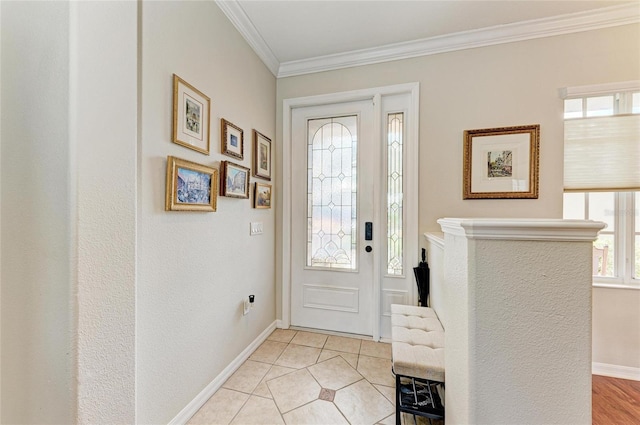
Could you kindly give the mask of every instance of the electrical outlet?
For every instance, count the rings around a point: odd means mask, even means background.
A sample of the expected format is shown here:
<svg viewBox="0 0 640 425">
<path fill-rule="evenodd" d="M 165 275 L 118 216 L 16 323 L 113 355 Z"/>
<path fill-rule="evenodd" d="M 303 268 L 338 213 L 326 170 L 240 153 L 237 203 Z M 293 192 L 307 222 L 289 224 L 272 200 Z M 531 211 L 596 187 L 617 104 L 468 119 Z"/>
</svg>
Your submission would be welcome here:
<svg viewBox="0 0 640 425">
<path fill-rule="evenodd" d="M 250 225 L 250 234 L 251 236 L 264 234 L 263 233 L 263 223 L 261 222 L 251 222 Z"/>
<path fill-rule="evenodd" d="M 248 299 L 245 299 L 243 303 L 243 315 L 247 315 L 249 313 L 250 309 L 251 308 L 250 303 Z"/>
</svg>

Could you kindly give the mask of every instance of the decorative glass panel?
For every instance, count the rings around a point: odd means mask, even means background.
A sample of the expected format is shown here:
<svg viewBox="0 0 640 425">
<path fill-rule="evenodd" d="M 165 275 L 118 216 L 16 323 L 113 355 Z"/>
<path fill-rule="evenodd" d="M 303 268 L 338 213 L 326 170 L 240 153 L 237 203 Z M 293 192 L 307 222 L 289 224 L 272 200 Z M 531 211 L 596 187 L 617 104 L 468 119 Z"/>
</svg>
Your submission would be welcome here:
<svg viewBox="0 0 640 425">
<path fill-rule="evenodd" d="M 357 266 L 356 258 L 357 198 L 357 116 L 329 118 L 308 120 L 308 177 L 308 208 L 307 267 L 356 270 Z"/>
<path fill-rule="evenodd" d="M 403 113 L 388 114 L 388 118 L 387 167 L 387 273 L 391 275 L 403 275 L 403 127 Z"/>
</svg>

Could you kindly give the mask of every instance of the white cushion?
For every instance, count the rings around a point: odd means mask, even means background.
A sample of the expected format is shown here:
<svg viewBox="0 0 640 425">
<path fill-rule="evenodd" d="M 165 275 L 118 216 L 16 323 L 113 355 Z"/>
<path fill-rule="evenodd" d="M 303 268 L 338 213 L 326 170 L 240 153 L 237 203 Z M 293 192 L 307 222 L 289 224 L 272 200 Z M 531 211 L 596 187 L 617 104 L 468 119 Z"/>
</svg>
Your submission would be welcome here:
<svg viewBox="0 0 640 425">
<path fill-rule="evenodd" d="M 431 308 L 399 305 L 393 304 L 391 308 L 392 316 L 392 348 L 393 366 L 395 374 L 443 382 L 445 377 L 444 358 L 444 331 L 434 311 Z"/>
</svg>

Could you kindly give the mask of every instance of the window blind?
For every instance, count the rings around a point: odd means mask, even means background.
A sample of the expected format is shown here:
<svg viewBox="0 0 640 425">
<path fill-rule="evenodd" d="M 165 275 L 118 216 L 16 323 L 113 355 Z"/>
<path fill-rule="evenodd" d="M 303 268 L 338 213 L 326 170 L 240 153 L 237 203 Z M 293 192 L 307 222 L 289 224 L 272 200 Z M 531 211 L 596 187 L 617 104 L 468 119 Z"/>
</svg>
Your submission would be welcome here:
<svg viewBox="0 0 640 425">
<path fill-rule="evenodd" d="M 579 191 L 602 190 L 612 191 L 631 190 L 640 190 L 640 114 L 620 115 L 565 120 L 564 173 L 564 185 L 565 191 Z"/>
</svg>

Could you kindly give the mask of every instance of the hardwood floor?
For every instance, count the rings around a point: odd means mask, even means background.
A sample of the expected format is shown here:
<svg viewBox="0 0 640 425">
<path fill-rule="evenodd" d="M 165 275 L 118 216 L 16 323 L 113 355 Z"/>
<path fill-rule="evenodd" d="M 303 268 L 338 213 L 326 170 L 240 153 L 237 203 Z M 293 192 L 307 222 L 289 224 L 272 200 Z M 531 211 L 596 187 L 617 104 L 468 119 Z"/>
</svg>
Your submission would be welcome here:
<svg viewBox="0 0 640 425">
<path fill-rule="evenodd" d="M 629 380 L 593 375 L 592 380 L 592 421 L 593 425 L 636 425 L 640 424 L 640 381 Z"/>
</svg>

